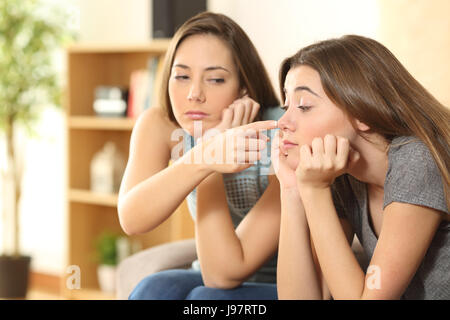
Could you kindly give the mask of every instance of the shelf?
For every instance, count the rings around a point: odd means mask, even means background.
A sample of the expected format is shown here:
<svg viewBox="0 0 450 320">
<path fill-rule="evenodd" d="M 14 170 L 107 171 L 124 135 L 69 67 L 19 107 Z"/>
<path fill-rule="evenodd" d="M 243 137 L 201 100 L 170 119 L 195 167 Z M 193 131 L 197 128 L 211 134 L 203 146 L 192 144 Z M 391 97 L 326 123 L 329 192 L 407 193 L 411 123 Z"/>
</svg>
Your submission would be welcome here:
<svg viewBox="0 0 450 320">
<path fill-rule="evenodd" d="M 67 187 L 66 192 L 68 241 L 65 265 L 78 265 L 81 271 L 82 289 L 72 290 L 66 288 L 67 275 L 63 277 L 62 290 L 63 296 L 69 299 L 92 300 L 104 300 L 115 299 L 114 294 L 106 294 L 99 289 L 97 275 L 97 264 L 93 259 L 96 252 L 95 243 L 101 233 L 107 230 L 119 234 L 123 233 L 118 214 L 118 193 L 108 194 L 90 191 L 90 171 L 93 158 L 104 146 L 106 142 L 112 141 L 126 160 L 128 158 L 132 131 L 138 118 L 116 117 L 101 117 L 96 115 L 92 106 L 95 99 L 95 89 L 102 85 L 128 87 L 131 75 L 134 71 L 148 68 L 148 62 L 151 57 L 158 57 L 160 62 L 156 71 L 155 81 L 158 82 L 162 75 L 164 55 L 168 48 L 170 39 L 160 39 L 141 43 L 111 43 L 107 44 L 89 43 L 78 43 L 67 48 L 67 100 L 65 124 L 67 136 Z M 185 200 L 173 215 L 153 230 L 144 234 L 129 236 L 141 243 L 143 249 L 169 242 L 194 237 L 194 224 L 189 214 Z M 159 97 L 159 86 L 155 85 L 152 97 Z"/>
<path fill-rule="evenodd" d="M 68 119 L 68 124 L 69 128 L 76 129 L 87 129 L 110 130 L 121 130 L 130 131 L 133 129 L 136 119 L 132 118 L 112 118 L 92 116 L 69 116 Z"/>
<path fill-rule="evenodd" d="M 70 201 L 88 204 L 101 205 L 105 206 L 116 207 L 118 202 L 118 194 L 107 194 L 103 193 L 93 192 L 89 190 L 75 189 L 71 188 L 68 195 Z"/>
<path fill-rule="evenodd" d="M 78 43 L 69 47 L 68 50 L 69 53 L 119 53 L 140 52 L 144 52 L 165 53 L 170 43 L 170 39 L 158 39 L 145 43 L 122 43 L 124 44 L 116 43 L 107 43 L 103 44 L 93 43 Z"/>
</svg>

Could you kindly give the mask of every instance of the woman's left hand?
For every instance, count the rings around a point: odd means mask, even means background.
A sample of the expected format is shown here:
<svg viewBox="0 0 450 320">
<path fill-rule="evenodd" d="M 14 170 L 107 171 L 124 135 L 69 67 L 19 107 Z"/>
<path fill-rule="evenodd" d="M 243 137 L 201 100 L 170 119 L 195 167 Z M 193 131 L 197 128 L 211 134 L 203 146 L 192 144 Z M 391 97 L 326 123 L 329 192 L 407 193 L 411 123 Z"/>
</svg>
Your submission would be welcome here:
<svg viewBox="0 0 450 320">
<path fill-rule="evenodd" d="M 360 156 L 358 152 L 351 148 L 348 139 L 331 135 L 326 135 L 325 138 L 314 138 L 311 147 L 308 145 L 302 145 L 300 148 L 300 159 L 299 164 L 296 170 L 297 183 L 300 191 L 305 188 L 312 189 L 322 189 L 330 187 L 335 178 L 343 174 L 359 160 Z"/>
<path fill-rule="evenodd" d="M 214 128 L 219 130 L 222 132 L 228 129 L 237 127 L 248 124 L 253 122 L 257 115 L 260 108 L 259 104 L 247 95 L 244 96 L 233 101 L 234 102 L 222 111 L 222 119 L 220 123 Z"/>
</svg>

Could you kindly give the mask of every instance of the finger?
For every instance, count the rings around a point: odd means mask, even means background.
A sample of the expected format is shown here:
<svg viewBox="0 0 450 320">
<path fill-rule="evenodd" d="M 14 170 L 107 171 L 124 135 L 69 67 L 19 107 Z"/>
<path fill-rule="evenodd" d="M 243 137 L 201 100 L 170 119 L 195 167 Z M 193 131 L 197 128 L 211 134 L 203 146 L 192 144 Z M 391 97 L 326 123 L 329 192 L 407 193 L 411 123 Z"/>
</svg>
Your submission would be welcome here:
<svg viewBox="0 0 450 320">
<path fill-rule="evenodd" d="M 348 139 L 341 137 L 337 137 L 337 145 L 336 158 L 336 162 L 339 168 L 344 168 L 347 164 L 349 155 L 350 147 Z"/>
<path fill-rule="evenodd" d="M 267 144 L 265 140 L 259 139 L 249 138 L 251 139 L 247 139 L 246 148 L 246 150 L 250 151 L 261 150 L 265 149 L 267 146 Z"/>
<path fill-rule="evenodd" d="M 324 154 L 331 158 L 335 158 L 336 154 L 337 143 L 336 140 L 337 140 L 335 136 L 328 134 L 327 134 L 324 139 Z"/>
<path fill-rule="evenodd" d="M 233 106 L 234 114 L 232 122 L 232 128 L 241 126 L 242 122 L 242 120 L 245 110 L 244 111 L 245 105 L 242 103 L 238 103 Z"/>
<path fill-rule="evenodd" d="M 253 102 L 254 101 L 248 98 L 246 99 L 244 99 L 244 113 L 242 121 L 242 124 L 246 124 L 250 123 L 250 117 L 252 109 Z"/>
<path fill-rule="evenodd" d="M 266 132 L 266 130 L 257 131 L 253 129 L 247 129 L 245 130 L 241 128 L 243 127 L 237 127 L 239 128 L 235 128 L 234 131 L 235 136 L 239 137 L 248 138 L 255 138 L 267 141 L 271 140 L 270 139 L 264 132 Z"/>
<path fill-rule="evenodd" d="M 250 151 L 261 150 L 266 149 L 267 145 L 266 141 L 261 139 L 255 138 L 241 137 L 237 137 L 237 140 L 236 149 Z"/>
<path fill-rule="evenodd" d="M 272 142 L 271 145 L 271 155 L 272 161 L 276 158 L 280 157 L 279 156 L 280 150 L 280 134 L 279 130 L 277 131 L 276 131 Z"/>
<path fill-rule="evenodd" d="M 254 120 L 257 116 L 260 109 L 260 104 L 258 103 L 254 103 L 251 111 L 249 122 L 253 122 Z"/>
<path fill-rule="evenodd" d="M 241 151 L 237 153 L 236 154 L 236 160 L 235 158 L 236 163 L 240 164 L 244 164 L 253 163 L 261 159 L 261 153 L 258 151 Z"/>
<path fill-rule="evenodd" d="M 318 137 L 314 138 L 311 145 L 312 147 L 312 157 L 317 160 L 321 161 L 323 159 L 324 155 L 324 150 L 323 139 Z"/>
<path fill-rule="evenodd" d="M 222 118 L 221 122 L 218 127 L 225 129 L 231 128 L 233 116 L 233 109 L 228 107 L 229 108 L 225 108 L 222 112 Z"/>
<path fill-rule="evenodd" d="M 251 129 L 257 131 L 274 129 L 278 127 L 278 125 L 277 121 L 273 120 L 268 120 L 264 121 L 259 121 L 250 123 L 241 127 L 245 132 L 247 129 Z"/>
<path fill-rule="evenodd" d="M 300 147 L 300 163 L 303 167 L 307 167 L 311 162 L 312 156 L 311 152 L 311 148 L 309 147 L 310 146 L 305 144 Z"/>
<path fill-rule="evenodd" d="M 266 141 L 268 141 L 271 139 L 266 135 L 261 132 L 263 131 L 259 131 L 258 134 L 258 138 Z"/>
<path fill-rule="evenodd" d="M 274 135 L 274 137 L 272 143 L 272 149 L 278 149 L 280 145 L 280 140 L 281 140 L 280 136 L 280 132 L 281 131 L 277 130 Z"/>
<path fill-rule="evenodd" d="M 257 151 L 247 151 L 246 154 L 246 162 L 248 163 L 252 163 L 260 160 L 261 158 L 261 152 Z"/>
<path fill-rule="evenodd" d="M 277 130 L 275 133 L 274 138 L 271 145 L 271 152 L 274 153 L 280 154 L 286 157 L 287 153 L 283 148 L 283 146 L 281 143 L 281 139 L 280 130 Z"/>
</svg>

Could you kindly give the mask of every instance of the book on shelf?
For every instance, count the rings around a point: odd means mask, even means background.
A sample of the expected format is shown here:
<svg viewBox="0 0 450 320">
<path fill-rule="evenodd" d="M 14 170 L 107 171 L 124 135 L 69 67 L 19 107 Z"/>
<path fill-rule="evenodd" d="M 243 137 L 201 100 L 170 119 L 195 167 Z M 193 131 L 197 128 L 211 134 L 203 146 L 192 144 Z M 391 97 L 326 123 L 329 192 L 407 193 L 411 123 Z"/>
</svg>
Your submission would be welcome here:
<svg viewBox="0 0 450 320">
<path fill-rule="evenodd" d="M 129 94 L 128 99 L 128 103 L 127 116 L 132 118 L 136 118 L 145 110 L 152 106 L 153 96 L 156 75 L 158 64 L 159 59 L 157 57 L 153 57 L 148 60 L 147 69 L 136 70 L 131 73 L 130 80 Z"/>
</svg>

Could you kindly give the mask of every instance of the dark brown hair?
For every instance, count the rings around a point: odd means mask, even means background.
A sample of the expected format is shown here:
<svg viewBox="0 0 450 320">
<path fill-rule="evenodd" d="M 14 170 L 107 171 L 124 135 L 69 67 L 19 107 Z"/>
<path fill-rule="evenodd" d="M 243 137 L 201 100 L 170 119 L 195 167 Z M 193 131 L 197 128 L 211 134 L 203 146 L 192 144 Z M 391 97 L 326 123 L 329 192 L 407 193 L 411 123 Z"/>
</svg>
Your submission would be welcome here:
<svg viewBox="0 0 450 320">
<path fill-rule="evenodd" d="M 405 68 L 386 47 L 372 39 L 354 35 L 349 35 L 336 39 L 326 40 L 313 44 L 302 49 L 294 55 L 284 60 L 280 70 L 280 83 L 282 99 L 285 100 L 284 85 L 287 73 L 291 68 L 302 65 L 306 65 L 314 69 L 319 73 L 322 85 L 328 97 L 351 118 L 359 120 L 370 127 L 371 132 L 380 134 L 390 142 L 396 136 L 413 136 L 424 142 L 431 152 L 442 175 L 447 204 L 450 208 L 449 172 L 450 162 L 450 110 L 437 101 Z"/>
<path fill-rule="evenodd" d="M 240 88 L 246 88 L 248 96 L 260 104 L 260 109 L 255 121 L 260 120 L 263 111 L 269 107 L 279 106 L 279 102 L 266 70 L 253 44 L 244 31 L 232 20 L 224 15 L 207 12 L 203 12 L 189 19 L 178 29 L 173 38 L 166 53 L 161 81 L 160 99 L 159 100 L 160 105 L 166 112 L 170 120 L 177 124 L 170 101 L 168 90 L 168 83 L 170 76 L 174 58 L 177 49 L 183 40 L 190 36 L 200 34 L 208 34 L 216 36 L 225 42 L 232 54 L 238 73 L 240 84 Z"/>
</svg>

